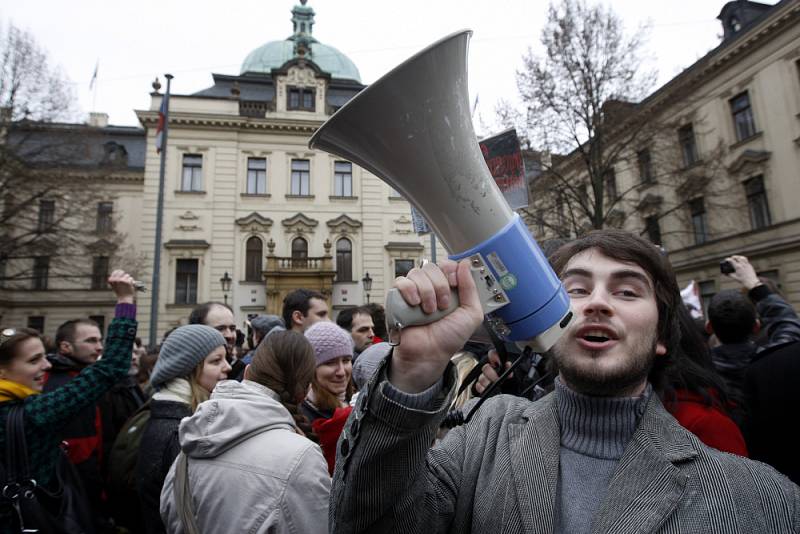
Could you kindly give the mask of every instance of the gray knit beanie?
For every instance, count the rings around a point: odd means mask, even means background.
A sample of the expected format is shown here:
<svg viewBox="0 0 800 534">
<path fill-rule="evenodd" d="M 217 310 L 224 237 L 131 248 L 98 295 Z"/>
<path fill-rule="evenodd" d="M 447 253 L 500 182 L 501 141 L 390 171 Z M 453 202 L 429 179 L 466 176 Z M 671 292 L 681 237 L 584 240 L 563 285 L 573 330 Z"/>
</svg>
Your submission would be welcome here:
<svg viewBox="0 0 800 534">
<path fill-rule="evenodd" d="M 325 321 L 321 321 L 313 324 L 310 328 L 305 331 L 305 336 L 311 344 L 314 349 L 317 363 L 318 366 L 328 361 L 339 357 L 346 356 L 353 357 L 354 343 L 350 334 L 333 322 Z"/>
<path fill-rule="evenodd" d="M 280 327 L 280 330 L 285 330 L 283 319 L 275 315 L 263 314 L 265 315 L 258 315 L 250 320 L 250 325 L 253 330 L 257 331 L 262 338 L 271 332 L 275 327 Z"/>
<path fill-rule="evenodd" d="M 368 381 L 374 374 L 380 364 L 390 351 L 391 347 L 388 342 L 382 342 L 370 346 L 360 353 L 353 364 L 352 373 L 352 377 L 358 389 L 362 390 Z"/>
<path fill-rule="evenodd" d="M 216 348 L 226 345 L 226 341 L 220 332 L 206 325 L 193 324 L 179 327 L 172 331 L 162 345 L 150 379 L 154 388 L 158 389 L 164 384 L 175 378 L 189 376 L 199 364 Z"/>
</svg>

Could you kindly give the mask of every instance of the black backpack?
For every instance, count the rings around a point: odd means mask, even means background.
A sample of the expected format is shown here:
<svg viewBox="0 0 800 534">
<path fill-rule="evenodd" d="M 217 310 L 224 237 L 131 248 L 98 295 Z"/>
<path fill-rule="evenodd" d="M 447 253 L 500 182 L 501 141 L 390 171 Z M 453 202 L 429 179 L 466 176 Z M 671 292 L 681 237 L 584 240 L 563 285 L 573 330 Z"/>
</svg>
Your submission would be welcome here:
<svg viewBox="0 0 800 534">
<path fill-rule="evenodd" d="M 117 436 L 109 452 L 108 465 L 109 488 L 111 492 L 121 495 L 130 494 L 136 494 L 136 479 L 135 474 L 141 440 L 151 414 L 149 401 L 137 410 L 126 422 Z"/>
</svg>

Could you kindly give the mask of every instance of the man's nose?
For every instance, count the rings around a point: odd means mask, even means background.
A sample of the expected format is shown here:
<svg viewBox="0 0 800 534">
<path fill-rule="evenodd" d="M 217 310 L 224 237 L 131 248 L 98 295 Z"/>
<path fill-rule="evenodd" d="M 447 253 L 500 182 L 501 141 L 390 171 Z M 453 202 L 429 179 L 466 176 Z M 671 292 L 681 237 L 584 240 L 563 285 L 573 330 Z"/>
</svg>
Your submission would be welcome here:
<svg viewBox="0 0 800 534">
<path fill-rule="evenodd" d="M 613 309 L 611 305 L 609 292 L 601 287 L 595 287 L 584 302 L 583 307 L 583 312 L 585 315 L 598 314 L 609 315 L 613 313 Z"/>
</svg>

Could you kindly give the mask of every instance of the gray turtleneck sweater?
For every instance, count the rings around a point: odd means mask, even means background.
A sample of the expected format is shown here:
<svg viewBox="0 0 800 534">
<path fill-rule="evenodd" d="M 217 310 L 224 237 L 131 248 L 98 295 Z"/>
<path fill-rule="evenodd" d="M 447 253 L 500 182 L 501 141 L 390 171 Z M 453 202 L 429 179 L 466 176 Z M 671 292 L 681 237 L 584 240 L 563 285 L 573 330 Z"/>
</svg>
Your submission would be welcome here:
<svg viewBox="0 0 800 534">
<path fill-rule="evenodd" d="M 605 498 L 606 492 L 618 463 L 640 420 L 652 391 L 650 384 L 641 396 L 632 398 L 592 397 L 576 393 L 563 384 L 560 380 L 556 380 L 555 394 L 561 430 L 559 473 L 555 514 L 555 533 L 587 533 L 591 531 L 592 522 Z"/>
<path fill-rule="evenodd" d="M 559 476 L 554 515 L 555 523 L 554 533 L 591 533 L 592 522 L 600 508 L 617 465 L 638 425 L 653 390 L 649 383 L 642 396 L 630 398 L 586 396 L 572 391 L 557 377 L 555 392 L 561 432 Z M 407 394 L 388 384 L 384 391 L 387 397 L 412 409 L 420 409 L 429 404 L 442 387 L 441 379 L 427 390 L 417 394 Z"/>
</svg>

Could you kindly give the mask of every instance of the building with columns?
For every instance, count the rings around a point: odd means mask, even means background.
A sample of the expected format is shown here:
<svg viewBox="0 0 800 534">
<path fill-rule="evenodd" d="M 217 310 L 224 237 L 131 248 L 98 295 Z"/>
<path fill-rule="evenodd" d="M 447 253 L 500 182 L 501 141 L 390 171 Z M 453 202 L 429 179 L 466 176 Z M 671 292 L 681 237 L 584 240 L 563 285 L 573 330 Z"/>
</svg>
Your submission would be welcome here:
<svg viewBox="0 0 800 534">
<path fill-rule="evenodd" d="M 345 54 L 313 38 L 314 10 L 303 1 L 292 9 L 293 33 L 288 39 L 268 42 L 245 57 L 238 75 L 213 74 L 213 85 L 193 94 L 170 96 L 156 340 L 172 327 L 186 323 L 193 306 L 209 300 L 227 302 L 234 311 L 238 327 L 244 331 L 247 316 L 262 313 L 280 314 L 284 295 L 301 286 L 323 292 L 334 317 L 339 309 L 382 300 L 395 277 L 404 274 L 422 258 L 431 257 L 430 240 L 414 233 L 409 203 L 378 178 L 350 162 L 307 147 L 311 135 L 333 113 L 364 88 L 357 67 Z M 160 162 L 154 139 L 164 87 L 157 86 L 151 96 L 150 108 L 136 112 L 143 128 L 109 126 L 104 114 L 94 114 L 88 124 L 35 124 L 35 143 L 49 142 L 57 147 L 79 146 L 48 165 L 69 179 L 71 189 L 25 210 L 34 228 L 43 221 L 67 221 L 84 229 L 78 248 L 67 257 L 54 257 L 44 262 L 49 243 L 58 243 L 58 223 L 38 234 L 34 254 L 0 263 L 0 322 L 4 325 L 33 326 L 52 336 L 59 324 L 70 318 L 91 317 L 106 325 L 113 316 L 113 297 L 104 282 L 109 270 L 118 266 L 133 272 L 149 288 L 138 297 L 139 335 L 147 341 L 149 331 Z M 81 198 L 87 206 L 77 212 L 66 210 Z M 371 279 L 371 291 L 365 292 L 363 278 Z"/>
<path fill-rule="evenodd" d="M 313 38 L 314 10 L 303 2 L 292 10 L 293 34 L 286 40 L 269 42 L 251 52 L 243 61 L 240 75 L 213 75 L 213 86 L 190 95 L 170 95 L 159 299 L 158 335 L 185 321 L 195 304 L 210 300 L 225 301 L 233 308 L 240 329 L 251 314 L 265 313 L 280 314 L 284 295 L 299 287 L 321 291 L 328 299 L 333 316 L 338 309 L 363 304 L 368 300 L 362 281 L 369 273 L 372 301 L 380 301 L 396 275 L 405 274 L 419 259 L 430 255 L 428 242 L 413 231 L 409 204 L 378 178 L 348 161 L 308 147 L 308 139 L 327 118 L 364 88 L 357 67 L 341 52 Z M 141 217 L 137 228 L 142 253 L 153 258 L 160 157 L 155 148 L 156 125 L 163 94 L 155 90 L 149 110 L 136 111 L 148 134 Z M 147 292 L 140 297 L 141 331 L 147 337 L 151 295 Z M 149 268 L 143 279 L 150 281 Z"/>
</svg>

